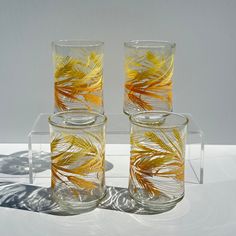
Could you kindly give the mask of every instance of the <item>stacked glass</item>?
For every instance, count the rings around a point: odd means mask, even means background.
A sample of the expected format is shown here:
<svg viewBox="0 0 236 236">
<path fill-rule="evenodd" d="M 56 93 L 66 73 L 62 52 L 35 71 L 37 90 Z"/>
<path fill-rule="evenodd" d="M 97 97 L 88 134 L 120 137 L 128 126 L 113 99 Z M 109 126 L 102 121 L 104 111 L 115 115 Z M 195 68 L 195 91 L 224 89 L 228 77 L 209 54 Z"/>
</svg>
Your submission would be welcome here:
<svg viewBox="0 0 236 236">
<path fill-rule="evenodd" d="M 160 211 L 168 210 L 175 206 L 184 196 L 184 166 L 185 150 L 186 128 L 188 121 L 187 117 L 172 113 L 173 108 L 172 95 L 175 44 L 162 41 L 134 40 L 125 43 L 125 70 L 124 101 L 123 112 L 129 116 L 131 126 L 130 135 L 131 150 L 130 155 L 130 163 L 129 192 L 131 197 L 140 204 L 148 209 Z M 103 106 L 103 43 L 98 41 L 58 41 L 53 43 L 55 112 L 49 119 L 51 139 L 51 170 L 52 174 L 51 185 L 54 197 L 61 207 L 72 212 L 77 212 L 83 209 L 96 207 L 105 194 L 105 176 L 104 172 L 105 150 L 105 127 L 106 119 Z"/>
</svg>

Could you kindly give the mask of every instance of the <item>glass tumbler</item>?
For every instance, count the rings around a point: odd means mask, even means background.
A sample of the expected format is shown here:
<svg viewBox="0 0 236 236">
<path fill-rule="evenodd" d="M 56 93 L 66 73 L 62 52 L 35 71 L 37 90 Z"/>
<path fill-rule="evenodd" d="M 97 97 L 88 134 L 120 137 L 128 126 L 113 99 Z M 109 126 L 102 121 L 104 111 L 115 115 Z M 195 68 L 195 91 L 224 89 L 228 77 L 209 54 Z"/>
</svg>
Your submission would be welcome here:
<svg viewBox="0 0 236 236">
<path fill-rule="evenodd" d="M 145 111 L 134 114 L 130 116 L 131 127 L 130 140 L 131 145 L 130 160 L 129 192 L 132 198 L 145 207 L 151 209 L 151 210 L 164 211 L 171 209 L 184 197 L 184 171 L 185 149 L 186 131 L 188 119 L 184 116 L 169 112 L 153 111 Z"/>
<path fill-rule="evenodd" d="M 62 111 L 75 108 L 84 109 L 98 112 L 102 114 L 104 113 L 103 102 L 103 47 L 104 43 L 99 41 L 75 41 L 61 40 L 52 43 L 54 68 L 54 100 L 55 112 Z"/>
<path fill-rule="evenodd" d="M 125 113 L 129 115 L 140 111 L 153 110 L 172 111 L 172 79 L 174 64 L 175 43 L 173 43 L 162 41 L 138 40 L 135 40 L 124 43 L 125 51 L 125 68 L 124 103 L 123 109 Z"/>
<path fill-rule="evenodd" d="M 60 112 L 49 117 L 50 134 L 51 142 L 51 186 L 53 197 L 63 209 L 67 210 L 72 213 L 84 209 L 92 208 L 96 207 L 100 200 L 105 195 L 105 172 L 104 168 L 105 156 L 105 129 L 106 117 L 101 114 L 84 110 L 72 110 L 68 111 Z"/>
</svg>

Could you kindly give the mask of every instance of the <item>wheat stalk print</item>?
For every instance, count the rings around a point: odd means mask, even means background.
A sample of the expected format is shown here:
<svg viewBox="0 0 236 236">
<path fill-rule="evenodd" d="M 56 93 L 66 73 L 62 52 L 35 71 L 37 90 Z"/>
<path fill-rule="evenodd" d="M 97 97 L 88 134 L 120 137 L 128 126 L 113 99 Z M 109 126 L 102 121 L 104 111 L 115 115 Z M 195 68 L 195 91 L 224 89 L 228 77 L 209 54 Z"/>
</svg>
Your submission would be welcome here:
<svg viewBox="0 0 236 236">
<path fill-rule="evenodd" d="M 174 55 L 167 56 L 161 55 L 159 56 L 148 50 L 145 54 L 141 56 L 137 55 L 133 56 L 127 56 L 125 59 L 125 66 L 126 84 L 125 82 L 126 98 L 127 99 L 140 110 L 154 110 L 155 108 L 152 103 L 152 99 L 156 101 L 155 103 L 159 102 L 163 102 L 167 104 L 169 110 L 172 110 L 172 79 L 174 63 Z"/>
<path fill-rule="evenodd" d="M 79 59 L 68 56 L 62 56 L 55 54 L 54 57 L 55 66 L 54 79 L 54 88 L 55 106 L 59 112 L 70 108 L 68 103 L 72 103 L 74 107 L 81 108 L 81 107 L 90 110 L 94 107 L 101 107 L 103 104 L 102 98 L 103 76 L 103 68 L 102 63 L 103 55 L 95 52 L 91 52 L 89 53 L 82 49 L 83 57 Z"/>
<path fill-rule="evenodd" d="M 130 174 L 132 183 L 135 183 L 135 186 L 139 186 L 147 191 L 151 195 L 158 196 L 162 194 L 166 195 L 166 192 L 156 184 L 154 184 L 150 179 L 154 177 L 158 178 L 173 179 L 180 182 L 184 180 L 184 135 L 177 129 L 174 127 L 170 133 L 163 130 L 159 131 L 158 135 L 154 132 L 148 131 L 144 133 L 144 138 L 138 135 L 131 134 L 131 144 L 132 146 L 131 153 Z"/>
<path fill-rule="evenodd" d="M 86 137 L 81 137 L 74 135 L 61 133 L 59 134 L 53 133 L 52 137 L 51 146 L 51 170 L 52 174 L 51 183 L 51 187 L 54 189 L 58 183 L 62 183 L 68 187 L 74 196 L 78 196 L 79 194 L 77 190 L 90 191 L 98 187 L 99 184 L 98 175 L 104 173 L 104 145 L 101 135 L 97 135 L 86 132 Z M 94 175 L 98 177 L 90 177 L 94 174 Z M 95 140 L 98 145 L 95 145 Z"/>
</svg>

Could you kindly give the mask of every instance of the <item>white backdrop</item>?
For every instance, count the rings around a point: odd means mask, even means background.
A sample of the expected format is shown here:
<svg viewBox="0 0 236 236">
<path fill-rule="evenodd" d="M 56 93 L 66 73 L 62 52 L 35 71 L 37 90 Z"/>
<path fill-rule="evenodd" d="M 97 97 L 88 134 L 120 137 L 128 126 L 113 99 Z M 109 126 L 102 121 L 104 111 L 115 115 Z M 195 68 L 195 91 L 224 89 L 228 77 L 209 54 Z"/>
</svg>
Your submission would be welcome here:
<svg viewBox="0 0 236 236">
<path fill-rule="evenodd" d="M 0 71 L 1 91 L 0 142 L 27 142 L 27 134 L 38 112 L 53 112 L 53 82 L 51 52 L 51 41 L 58 39 L 97 39 L 105 42 L 105 113 L 121 113 L 123 98 L 123 42 L 132 39 L 159 39 L 173 41 L 177 44 L 175 61 L 174 84 L 174 111 L 179 112 L 188 112 L 192 114 L 206 133 L 206 143 L 215 143 L 236 144 L 236 111 L 235 107 L 236 95 L 236 1 L 222 0 L 223 1 L 205 0 L 198 1 L 190 0 L 181 1 L 135 0 L 109 0 L 105 1 L 87 0 L 82 1 L 76 0 L 0 0 Z"/>
</svg>

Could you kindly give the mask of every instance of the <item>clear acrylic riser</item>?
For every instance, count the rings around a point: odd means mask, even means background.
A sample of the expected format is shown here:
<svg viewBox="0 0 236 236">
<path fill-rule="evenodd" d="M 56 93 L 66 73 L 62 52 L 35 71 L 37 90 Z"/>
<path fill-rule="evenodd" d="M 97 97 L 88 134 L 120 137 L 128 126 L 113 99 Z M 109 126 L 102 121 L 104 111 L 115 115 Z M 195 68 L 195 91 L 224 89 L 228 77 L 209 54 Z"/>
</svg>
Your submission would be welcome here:
<svg viewBox="0 0 236 236">
<path fill-rule="evenodd" d="M 106 131 L 106 185 L 118 187 L 128 187 L 129 169 L 130 148 L 129 141 L 129 120 L 127 116 L 123 114 L 107 114 L 108 120 Z M 34 123 L 31 131 L 29 134 L 29 141 L 28 145 L 29 151 L 29 183 L 32 184 L 45 187 L 49 187 L 51 182 L 50 159 L 50 141 L 48 119 L 50 114 L 44 113 L 40 113 Z M 204 150 L 203 133 L 190 114 L 183 114 L 189 118 L 188 133 L 187 137 L 185 169 L 185 184 L 203 184 L 203 164 Z"/>
</svg>

